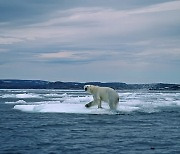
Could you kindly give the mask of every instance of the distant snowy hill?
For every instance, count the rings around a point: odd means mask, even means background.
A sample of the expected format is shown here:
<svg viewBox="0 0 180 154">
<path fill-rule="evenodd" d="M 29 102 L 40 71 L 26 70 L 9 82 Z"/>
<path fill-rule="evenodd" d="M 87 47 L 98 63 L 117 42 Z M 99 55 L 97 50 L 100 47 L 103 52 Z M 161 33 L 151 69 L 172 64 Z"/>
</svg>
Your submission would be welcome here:
<svg viewBox="0 0 180 154">
<path fill-rule="evenodd" d="M 0 80 L 0 89 L 83 89 L 84 85 L 89 84 L 101 86 L 106 86 L 111 87 L 115 89 L 123 90 L 138 89 L 159 90 L 180 90 L 180 84 L 166 84 L 162 83 L 148 84 L 129 84 L 118 82 L 109 82 L 105 83 L 99 82 L 88 82 L 84 83 L 74 82 L 62 82 L 60 81 L 52 82 L 40 80 L 15 80 L 3 79 L 5 80 Z"/>
</svg>

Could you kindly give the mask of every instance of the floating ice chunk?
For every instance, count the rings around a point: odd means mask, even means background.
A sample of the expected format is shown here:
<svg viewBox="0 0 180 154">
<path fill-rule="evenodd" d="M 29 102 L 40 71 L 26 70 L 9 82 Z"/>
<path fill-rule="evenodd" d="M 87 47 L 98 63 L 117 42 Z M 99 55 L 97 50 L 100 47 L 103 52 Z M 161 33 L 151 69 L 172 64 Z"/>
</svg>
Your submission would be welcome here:
<svg viewBox="0 0 180 154">
<path fill-rule="evenodd" d="M 69 94 L 65 93 L 60 96 L 64 97 L 68 97 L 68 95 Z"/>
<path fill-rule="evenodd" d="M 83 97 L 70 97 L 64 98 L 63 103 L 77 103 L 75 104 L 83 102 L 88 102 L 92 101 L 92 97 L 90 96 L 87 96 Z"/>
<path fill-rule="evenodd" d="M 41 97 L 37 94 L 29 93 L 23 93 L 21 94 L 5 94 L 2 96 L 0 97 L 5 98 L 39 98 Z"/>
<path fill-rule="evenodd" d="M 100 109 L 97 108 L 97 106 L 89 108 L 87 108 L 83 105 L 85 104 L 75 104 L 61 103 L 59 104 L 48 104 L 32 105 L 16 105 L 15 104 L 14 109 L 26 112 L 44 112 L 61 113 L 68 113 L 85 114 L 115 114 L 115 112 L 112 112 L 108 107 Z M 122 110 L 125 111 L 125 110 L 126 109 Z"/>
<path fill-rule="evenodd" d="M 26 112 L 33 112 L 34 108 L 34 106 L 38 106 L 36 105 L 16 105 L 15 104 L 14 109 L 20 110 Z"/>
<path fill-rule="evenodd" d="M 28 93 L 30 94 L 23 93 L 25 94 L 16 94 L 16 98 L 39 98 L 40 96 L 36 94 Z"/>
<path fill-rule="evenodd" d="M 5 94 L 0 97 L 5 98 L 13 98 L 17 96 L 14 94 Z"/>
<path fill-rule="evenodd" d="M 27 102 L 23 100 L 19 100 L 15 102 L 5 102 L 5 104 L 26 104 Z"/>
<path fill-rule="evenodd" d="M 52 94 L 46 94 L 43 96 L 48 97 L 59 97 L 61 95 L 54 93 L 50 93 Z"/>
<path fill-rule="evenodd" d="M 127 106 L 122 106 L 118 108 L 119 111 L 124 112 L 131 112 L 140 110 L 140 108 L 139 107 Z"/>
</svg>

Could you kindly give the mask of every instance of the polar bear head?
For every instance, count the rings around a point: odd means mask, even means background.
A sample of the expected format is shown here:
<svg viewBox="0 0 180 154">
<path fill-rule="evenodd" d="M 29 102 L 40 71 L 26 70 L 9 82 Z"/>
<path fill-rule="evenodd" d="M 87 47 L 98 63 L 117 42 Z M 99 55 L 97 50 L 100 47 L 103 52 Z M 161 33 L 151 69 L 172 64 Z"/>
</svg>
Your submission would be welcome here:
<svg viewBox="0 0 180 154">
<path fill-rule="evenodd" d="M 98 86 L 90 85 L 85 85 L 84 88 L 84 90 L 91 94 L 92 94 L 95 88 L 96 87 Z"/>
<path fill-rule="evenodd" d="M 90 93 L 91 93 L 91 85 L 85 85 L 84 88 L 84 90 Z"/>
</svg>

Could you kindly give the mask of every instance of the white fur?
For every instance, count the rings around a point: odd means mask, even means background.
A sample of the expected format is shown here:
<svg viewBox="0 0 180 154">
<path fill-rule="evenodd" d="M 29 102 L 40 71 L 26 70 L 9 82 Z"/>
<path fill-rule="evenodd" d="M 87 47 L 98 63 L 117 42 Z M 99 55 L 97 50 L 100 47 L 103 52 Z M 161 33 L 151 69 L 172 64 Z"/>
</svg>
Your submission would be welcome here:
<svg viewBox="0 0 180 154">
<path fill-rule="evenodd" d="M 86 107 L 90 107 L 96 105 L 98 105 L 98 108 L 101 108 L 102 107 L 101 104 L 102 101 L 107 102 L 109 105 L 110 109 L 115 110 L 116 110 L 119 100 L 119 96 L 117 92 L 113 89 L 108 87 L 102 87 L 91 85 L 85 85 L 84 87 L 85 91 L 86 91 L 91 94 L 93 95 L 94 100 L 91 102 L 85 105 Z"/>
</svg>

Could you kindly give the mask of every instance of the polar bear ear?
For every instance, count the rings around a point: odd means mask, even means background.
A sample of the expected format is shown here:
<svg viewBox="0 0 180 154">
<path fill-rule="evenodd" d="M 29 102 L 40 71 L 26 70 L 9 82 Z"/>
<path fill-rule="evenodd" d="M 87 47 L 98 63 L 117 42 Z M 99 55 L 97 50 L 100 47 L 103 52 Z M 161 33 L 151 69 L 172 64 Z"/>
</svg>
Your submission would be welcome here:
<svg viewBox="0 0 180 154">
<path fill-rule="evenodd" d="M 93 91 L 93 86 L 91 85 L 90 84 L 89 89 L 90 93 L 94 92 Z"/>
</svg>

